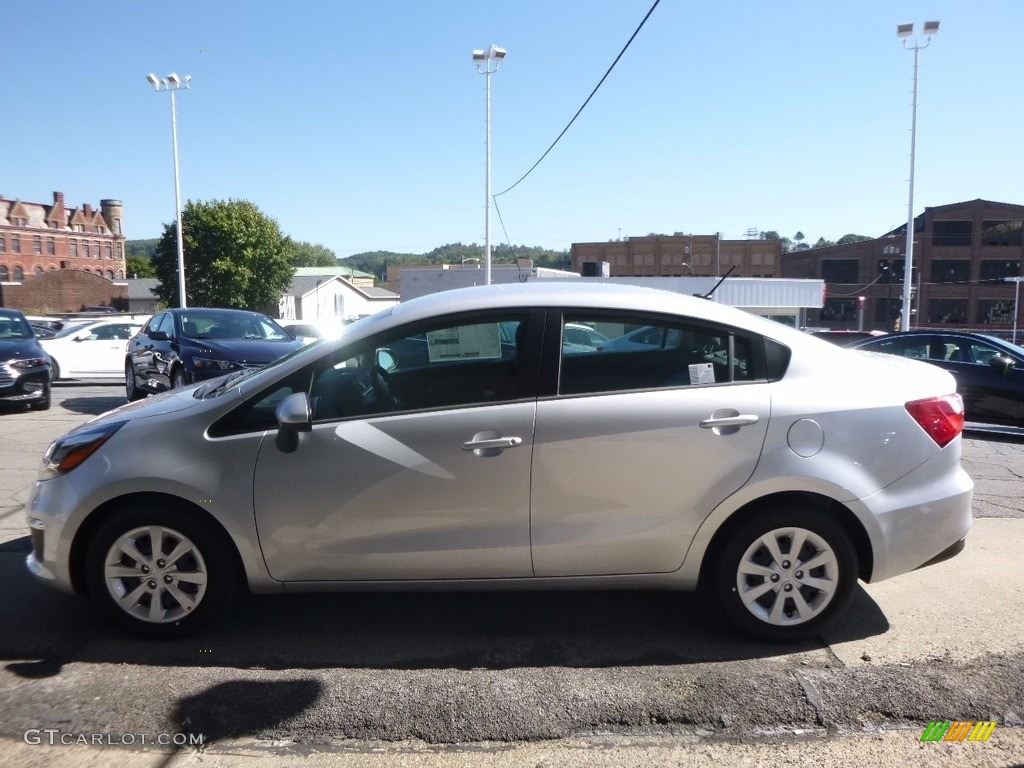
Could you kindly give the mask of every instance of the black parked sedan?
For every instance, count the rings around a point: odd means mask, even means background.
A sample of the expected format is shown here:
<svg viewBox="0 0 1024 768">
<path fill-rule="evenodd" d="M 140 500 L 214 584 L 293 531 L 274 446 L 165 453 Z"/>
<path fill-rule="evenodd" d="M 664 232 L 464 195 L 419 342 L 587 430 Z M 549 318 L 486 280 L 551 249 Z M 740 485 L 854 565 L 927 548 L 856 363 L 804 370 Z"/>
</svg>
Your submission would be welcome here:
<svg viewBox="0 0 1024 768">
<path fill-rule="evenodd" d="M 966 332 L 937 330 L 916 330 L 890 334 L 852 345 L 856 349 L 893 354 L 923 360 L 936 365 L 952 373 L 957 378 L 957 389 L 964 401 L 966 422 L 1024 427 L 1024 348 L 991 336 Z"/>
<path fill-rule="evenodd" d="M 153 316 L 136 336 L 128 342 L 125 363 L 126 394 L 129 400 L 138 400 L 146 395 L 184 386 L 199 381 L 218 377 L 238 370 L 261 367 L 303 345 L 270 318 L 260 313 L 238 310 L 202 308 L 177 308 L 164 311 Z"/>
<path fill-rule="evenodd" d="M 47 410 L 51 402 L 49 357 L 38 343 L 33 330 L 21 311 L 9 309 L 0 309 L 0 403 L 11 404 L 28 404 L 33 410 Z"/>
</svg>

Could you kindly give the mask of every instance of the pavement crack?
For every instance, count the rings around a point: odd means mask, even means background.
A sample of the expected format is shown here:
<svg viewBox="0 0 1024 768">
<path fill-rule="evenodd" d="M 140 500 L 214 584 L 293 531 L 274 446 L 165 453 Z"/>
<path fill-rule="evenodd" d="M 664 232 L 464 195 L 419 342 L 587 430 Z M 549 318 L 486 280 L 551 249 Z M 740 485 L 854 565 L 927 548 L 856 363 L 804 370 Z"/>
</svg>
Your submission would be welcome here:
<svg viewBox="0 0 1024 768">
<path fill-rule="evenodd" d="M 826 719 L 821 691 L 815 683 L 809 678 L 798 670 L 794 670 L 792 674 L 800 686 L 808 703 L 815 710 L 815 717 L 817 724 L 832 730 L 836 727 Z"/>
</svg>

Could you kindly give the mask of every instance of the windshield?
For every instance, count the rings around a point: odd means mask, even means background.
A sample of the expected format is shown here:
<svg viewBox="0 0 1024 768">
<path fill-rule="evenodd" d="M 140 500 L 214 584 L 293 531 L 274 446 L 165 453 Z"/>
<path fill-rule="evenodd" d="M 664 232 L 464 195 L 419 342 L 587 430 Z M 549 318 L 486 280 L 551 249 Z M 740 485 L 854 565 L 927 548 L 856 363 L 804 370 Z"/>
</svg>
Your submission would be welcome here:
<svg viewBox="0 0 1024 768">
<path fill-rule="evenodd" d="M 31 327 L 25 319 L 19 315 L 9 314 L 0 314 L 0 340 L 7 339 L 25 339 L 32 338 L 34 334 Z"/>
<path fill-rule="evenodd" d="M 66 325 L 52 337 L 55 338 L 64 338 L 72 335 L 85 327 L 90 323 L 87 322 L 74 322 Z"/>
<path fill-rule="evenodd" d="M 234 312 L 212 312 L 208 310 L 181 313 L 180 318 L 183 335 L 195 339 L 237 340 L 245 339 L 293 341 L 293 337 L 270 318 L 256 313 Z"/>
</svg>

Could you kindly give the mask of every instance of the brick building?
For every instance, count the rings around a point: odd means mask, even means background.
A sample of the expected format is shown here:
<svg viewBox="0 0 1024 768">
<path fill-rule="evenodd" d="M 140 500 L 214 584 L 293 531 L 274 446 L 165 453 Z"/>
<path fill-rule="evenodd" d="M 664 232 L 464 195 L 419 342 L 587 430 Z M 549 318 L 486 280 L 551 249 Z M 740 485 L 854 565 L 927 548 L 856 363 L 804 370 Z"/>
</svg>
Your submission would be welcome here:
<svg viewBox="0 0 1024 768">
<path fill-rule="evenodd" d="M 0 283 L 21 283 L 25 277 L 53 271 L 68 270 L 85 271 L 112 281 L 125 279 L 125 240 L 121 201 L 108 199 L 101 200 L 99 210 L 86 203 L 79 207 L 66 207 L 63 193 L 54 191 L 52 204 L 36 203 L 10 199 L 0 194 Z"/>
<path fill-rule="evenodd" d="M 733 267 L 732 277 L 780 277 L 781 241 L 756 239 L 740 240 L 723 240 L 717 235 L 650 235 L 643 237 L 629 237 L 623 240 L 605 242 L 573 243 L 570 250 L 573 271 L 582 275 L 586 270 L 584 263 L 607 262 L 610 276 L 639 277 L 713 276 L 724 275 Z"/>
<path fill-rule="evenodd" d="M 914 261 L 911 327 L 948 326 L 979 329 L 998 334 L 1010 328 L 1013 324 L 1015 287 L 1004 278 L 1021 276 L 1024 259 L 1024 206 L 978 200 L 928 208 L 914 220 Z M 892 330 L 899 326 L 903 290 L 906 225 L 878 238 L 845 245 L 799 251 L 782 255 L 782 277 L 824 279 L 828 296 L 822 308 L 808 313 L 807 325 L 832 328 L 855 328 L 860 324 L 858 297 L 863 297 L 863 325 L 865 329 Z"/>
</svg>

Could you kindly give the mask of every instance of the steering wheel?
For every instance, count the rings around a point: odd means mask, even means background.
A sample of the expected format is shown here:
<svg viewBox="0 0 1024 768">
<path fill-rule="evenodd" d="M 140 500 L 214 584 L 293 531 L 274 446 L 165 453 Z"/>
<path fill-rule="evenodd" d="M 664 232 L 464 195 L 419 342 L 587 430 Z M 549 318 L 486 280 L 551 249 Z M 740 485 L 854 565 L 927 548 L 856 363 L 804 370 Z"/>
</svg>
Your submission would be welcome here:
<svg viewBox="0 0 1024 768">
<path fill-rule="evenodd" d="M 390 377 L 386 370 L 379 365 L 374 365 L 370 370 L 369 375 L 370 381 L 376 396 L 378 400 L 389 408 L 394 407 L 397 403 L 390 390 Z"/>
</svg>

